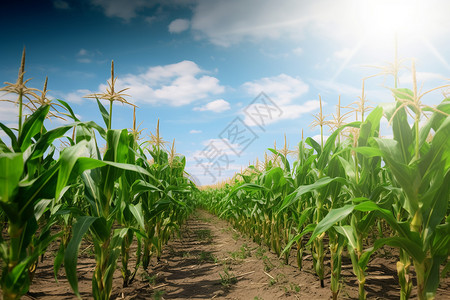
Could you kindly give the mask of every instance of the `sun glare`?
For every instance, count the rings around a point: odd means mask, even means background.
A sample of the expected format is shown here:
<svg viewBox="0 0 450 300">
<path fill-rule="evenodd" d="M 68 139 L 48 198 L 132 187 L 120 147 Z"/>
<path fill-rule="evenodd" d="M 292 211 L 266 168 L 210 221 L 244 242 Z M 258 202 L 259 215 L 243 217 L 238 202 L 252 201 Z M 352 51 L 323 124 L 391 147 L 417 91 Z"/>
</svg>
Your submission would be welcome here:
<svg viewBox="0 0 450 300">
<path fill-rule="evenodd" d="M 365 34 L 369 38 L 389 38 L 394 35 L 420 36 L 426 34 L 428 21 L 430 16 L 423 14 L 422 7 L 425 1 L 413 0 L 364 0 L 359 2 L 360 22 Z"/>
<path fill-rule="evenodd" d="M 445 31 L 441 26 L 444 14 L 450 7 L 450 1 L 406 0 L 353 0 L 342 20 L 347 25 L 347 29 L 355 34 L 349 54 L 332 78 L 334 81 L 353 59 L 355 55 L 362 53 L 366 57 L 377 57 L 377 60 L 390 59 L 399 45 L 408 56 L 412 56 L 423 51 L 429 51 L 432 56 L 450 70 L 450 65 L 432 42 Z"/>
</svg>

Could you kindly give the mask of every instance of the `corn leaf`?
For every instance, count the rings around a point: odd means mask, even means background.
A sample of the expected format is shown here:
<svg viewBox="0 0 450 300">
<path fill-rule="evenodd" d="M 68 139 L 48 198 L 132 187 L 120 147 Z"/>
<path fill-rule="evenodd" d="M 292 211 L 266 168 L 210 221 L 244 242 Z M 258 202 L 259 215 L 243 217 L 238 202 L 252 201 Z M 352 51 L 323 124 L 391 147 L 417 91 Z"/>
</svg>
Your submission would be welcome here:
<svg viewBox="0 0 450 300">
<path fill-rule="evenodd" d="M 72 238 L 68 244 L 64 257 L 64 266 L 66 271 L 66 275 L 69 282 L 76 296 L 81 299 L 78 288 L 78 281 L 76 268 L 77 266 L 78 252 L 81 242 L 83 235 L 88 231 L 91 226 L 98 218 L 91 216 L 81 216 L 77 221 L 73 227 L 73 234 Z"/>
</svg>

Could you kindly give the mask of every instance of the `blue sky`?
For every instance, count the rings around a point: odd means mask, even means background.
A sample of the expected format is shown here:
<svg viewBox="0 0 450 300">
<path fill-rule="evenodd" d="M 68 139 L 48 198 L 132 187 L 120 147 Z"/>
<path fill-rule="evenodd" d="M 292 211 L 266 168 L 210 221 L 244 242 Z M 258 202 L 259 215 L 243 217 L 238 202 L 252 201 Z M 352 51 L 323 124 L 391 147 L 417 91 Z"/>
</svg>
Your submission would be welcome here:
<svg viewBox="0 0 450 300">
<path fill-rule="evenodd" d="M 322 97 L 325 115 L 334 113 L 340 95 L 343 106 L 359 100 L 362 78 L 379 73 L 379 69 L 370 66 L 386 66 L 394 60 L 394 32 L 398 37 L 398 53 L 405 67 L 400 73 L 400 86 L 412 88 L 411 59 L 415 59 L 418 79 L 424 90 L 445 84 L 450 72 L 450 44 L 447 39 L 450 29 L 450 2 L 441 0 L 422 1 L 382 0 L 307 1 L 289 0 L 280 1 L 260 0 L 176 0 L 158 1 L 136 0 L 125 1 L 115 0 L 67 0 L 15 1 L 3 1 L 0 19 L 3 30 L 0 51 L 0 82 L 16 82 L 22 48 L 27 47 L 26 78 L 32 78 L 28 86 L 41 89 L 46 75 L 48 79 L 49 98 L 66 100 L 82 119 L 103 123 L 95 102 L 82 96 L 104 91 L 110 76 L 110 63 L 114 60 L 118 88 L 127 88 L 128 100 L 138 105 L 137 120 L 142 123 L 144 141 L 154 130 L 159 117 L 162 137 L 170 143 L 174 138 L 177 151 L 188 158 L 188 171 L 201 184 L 209 184 L 228 177 L 258 158 L 263 159 L 265 150 L 276 142 L 278 147 L 283 147 L 285 133 L 291 150 L 300 141 L 302 128 L 306 136 L 317 137 L 319 130 L 309 128 L 314 116 L 319 110 L 318 94 Z M 366 96 L 372 106 L 393 100 L 387 87 L 393 87 L 393 76 L 380 76 L 366 80 Z M 113 128 L 132 128 L 132 109 L 118 103 L 113 110 Z M 16 107 L 0 102 L 0 122 L 16 127 Z M 252 120 L 251 115 L 258 108 L 273 108 L 271 115 Z M 423 102 L 430 105 L 439 103 L 443 97 L 439 91 L 424 98 Z M 268 97 L 264 106 L 258 96 L 262 92 Z M 61 122 L 53 119 L 47 126 L 58 126 Z M 13 95 L 1 95 L 1 99 L 14 99 Z M 390 136 L 389 128 L 384 128 L 383 135 Z M 5 140 L 5 134 L 0 131 L 0 137 Z M 232 132 L 242 132 L 239 137 Z"/>
</svg>

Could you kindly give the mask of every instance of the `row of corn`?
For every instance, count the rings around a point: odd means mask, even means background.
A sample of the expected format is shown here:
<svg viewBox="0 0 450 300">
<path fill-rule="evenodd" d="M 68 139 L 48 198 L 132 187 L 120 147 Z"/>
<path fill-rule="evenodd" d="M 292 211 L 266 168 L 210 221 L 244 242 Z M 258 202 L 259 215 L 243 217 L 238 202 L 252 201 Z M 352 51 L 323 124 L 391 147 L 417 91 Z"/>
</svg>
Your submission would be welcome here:
<svg viewBox="0 0 450 300">
<path fill-rule="evenodd" d="M 369 113 L 365 98 L 364 89 L 355 109 L 356 121 L 345 123 L 348 113 L 341 114 L 340 102 L 333 120 L 328 121 L 321 111 L 315 117 L 314 125 L 321 127 L 321 141 L 310 138 L 302 139 L 294 153 L 294 161 L 289 157 L 290 151 L 286 145 L 283 149 L 272 148 L 263 163 L 257 162 L 224 184 L 202 190 L 197 198 L 202 206 L 232 223 L 237 228 L 250 236 L 258 243 L 265 244 L 287 262 L 293 250 L 296 254 L 298 266 L 301 270 L 305 251 L 311 254 L 314 269 L 323 288 L 325 276 L 331 276 L 330 288 L 334 299 L 338 299 L 342 286 L 341 268 L 343 255 L 350 257 L 354 274 L 359 285 L 359 299 L 366 299 L 367 293 L 365 287 L 368 265 L 374 252 L 385 246 L 398 248 L 398 259 L 396 267 L 400 289 L 400 299 L 408 299 L 414 287 L 419 299 L 434 299 L 441 279 L 449 272 L 450 234 L 450 100 L 443 91 L 444 99 L 435 107 L 424 105 L 421 100 L 428 93 L 449 86 L 444 86 L 422 93 L 417 90 L 414 63 L 412 67 L 413 89 L 398 88 L 396 78 L 392 101 L 372 109 Z M 380 137 L 380 126 L 383 116 L 388 120 L 392 133 L 391 138 Z M 334 129 L 329 137 L 324 137 L 323 128 L 328 125 Z M 329 259 L 330 272 L 325 268 Z"/>
<path fill-rule="evenodd" d="M 131 284 L 141 266 L 147 271 L 152 256 L 160 257 L 163 246 L 176 231 L 192 210 L 190 198 L 196 187 L 187 177 L 185 170 L 186 158 L 175 153 L 174 145 L 168 150 L 159 134 L 159 123 L 149 142 L 141 142 L 134 118 L 132 131 L 111 129 L 113 101 L 128 104 L 122 91 L 115 91 L 114 65 L 106 93 L 87 96 L 96 100 L 105 124 L 105 128 L 92 121 L 82 122 L 67 103 L 61 100 L 51 101 L 47 98 L 47 80 L 42 91 L 27 87 L 28 80 L 24 80 L 25 68 L 25 54 L 24 50 L 17 83 L 8 83 L 0 90 L 17 96 L 17 100 L 3 100 L 17 104 L 19 111 L 18 125 L 15 129 L 0 123 L 1 129 L 8 138 L 0 139 L 0 212 L 1 226 L 0 245 L 1 275 L 0 282 L 4 300 L 18 299 L 28 291 L 41 261 L 50 245 L 57 245 L 54 263 L 55 280 L 63 264 L 68 280 L 75 294 L 79 297 L 77 267 L 80 244 L 87 243 L 86 247 L 92 246 L 95 257 L 95 267 L 92 280 L 92 296 L 96 299 L 110 299 L 112 291 L 113 274 L 118 267 L 121 271 L 124 286 Z M 61 126 L 47 130 L 45 120 L 55 117 L 70 120 Z M 109 101 L 109 110 L 102 105 L 100 98 Z M 105 148 L 99 148 L 100 143 L 105 143 Z"/>
</svg>

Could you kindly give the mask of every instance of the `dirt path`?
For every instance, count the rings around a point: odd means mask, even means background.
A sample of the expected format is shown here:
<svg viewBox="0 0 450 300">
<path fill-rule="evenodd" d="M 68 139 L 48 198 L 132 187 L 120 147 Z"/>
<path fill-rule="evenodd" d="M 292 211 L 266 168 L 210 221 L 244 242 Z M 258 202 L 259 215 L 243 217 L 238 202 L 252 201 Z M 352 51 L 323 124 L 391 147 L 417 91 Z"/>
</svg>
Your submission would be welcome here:
<svg viewBox="0 0 450 300">
<path fill-rule="evenodd" d="M 228 223 L 204 211 L 198 210 L 181 229 L 181 238 L 173 238 L 166 247 L 160 261 L 152 260 L 148 274 L 141 269 L 132 285 L 123 289 L 120 271 L 116 269 L 112 299 L 265 299 L 331 299 L 329 275 L 325 279 L 325 288 L 320 288 L 320 283 L 313 272 L 311 255 L 305 255 L 303 262 L 303 271 L 298 271 L 293 253 L 287 266 L 264 246 L 260 246 L 233 229 Z M 369 266 L 366 288 L 368 299 L 399 299 L 399 288 L 395 268 L 396 258 L 388 251 L 383 254 L 375 255 Z M 40 264 L 29 294 L 22 299 L 44 299 L 55 300 L 76 299 L 67 282 L 63 269 L 59 273 L 57 284 L 53 276 L 53 252 L 48 250 L 44 263 Z M 83 299 L 91 299 L 91 278 L 95 263 L 92 252 L 88 246 L 82 246 L 78 264 L 79 286 Z M 349 259 L 344 258 L 342 267 L 343 287 L 339 299 L 358 299 L 358 288 Z M 446 277 L 441 283 L 436 299 L 450 299 L 450 278 Z M 416 299 L 414 288 L 411 299 Z M 329 264 L 325 270 L 329 273 Z"/>
<path fill-rule="evenodd" d="M 162 286 L 158 289 L 164 299 L 305 299 L 306 293 L 308 299 L 325 299 L 330 298 L 331 294 L 327 289 L 321 289 L 317 280 L 314 275 L 298 271 L 295 267 L 283 265 L 275 255 L 267 251 L 266 247 L 260 246 L 243 237 L 228 224 L 204 211 L 198 211 L 197 215 L 189 220 L 184 228 L 182 239 L 176 239 L 169 243 L 167 250 L 161 261 L 153 270 L 151 275 L 155 278 L 155 286 Z"/>
</svg>

